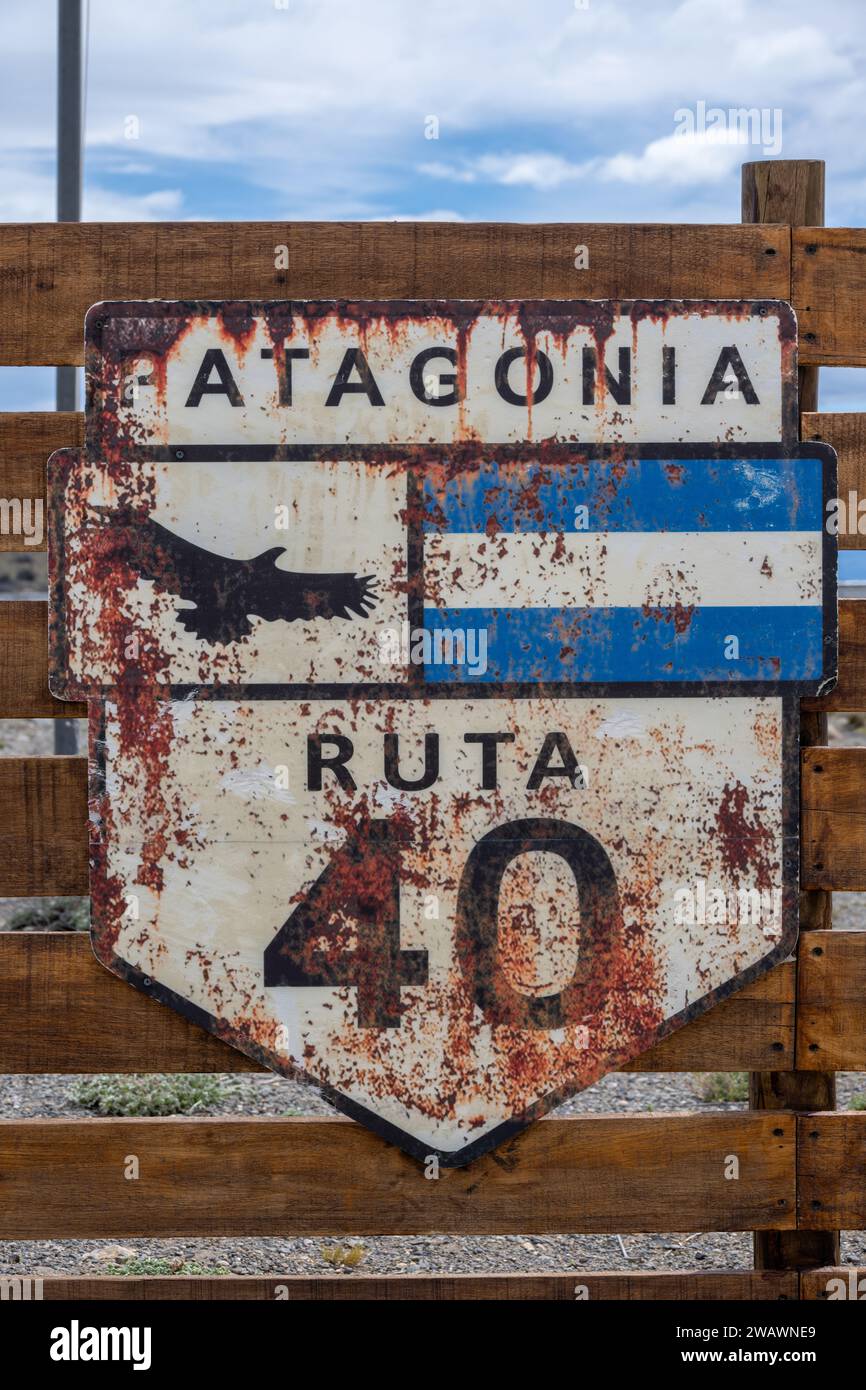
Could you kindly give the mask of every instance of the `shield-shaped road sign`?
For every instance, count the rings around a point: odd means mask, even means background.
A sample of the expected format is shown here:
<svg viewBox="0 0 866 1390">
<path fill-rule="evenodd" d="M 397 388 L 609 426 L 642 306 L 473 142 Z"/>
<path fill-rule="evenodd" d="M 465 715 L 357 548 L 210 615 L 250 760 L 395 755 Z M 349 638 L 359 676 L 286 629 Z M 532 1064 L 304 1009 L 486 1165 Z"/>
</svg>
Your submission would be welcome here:
<svg viewBox="0 0 866 1390">
<path fill-rule="evenodd" d="M 463 1164 L 784 958 L 797 935 L 797 698 L 827 688 L 835 674 L 835 549 L 823 519 L 836 487 L 832 450 L 796 444 L 796 334 L 792 311 L 782 303 L 201 303 L 98 304 L 87 317 L 87 448 L 55 454 L 50 467 L 52 690 L 90 701 L 93 944 L 107 968 L 283 1074 L 308 1076 L 338 1105 L 417 1156 Z"/>
</svg>

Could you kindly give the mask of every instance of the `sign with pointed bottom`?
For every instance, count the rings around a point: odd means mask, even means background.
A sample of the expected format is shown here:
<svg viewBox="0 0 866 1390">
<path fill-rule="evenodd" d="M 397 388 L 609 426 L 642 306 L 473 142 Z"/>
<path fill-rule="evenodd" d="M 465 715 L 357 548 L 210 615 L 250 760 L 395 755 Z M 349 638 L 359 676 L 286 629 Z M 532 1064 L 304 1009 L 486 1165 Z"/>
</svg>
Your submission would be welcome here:
<svg viewBox="0 0 866 1390">
<path fill-rule="evenodd" d="M 835 673 L 835 551 L 823 519 L 836 489 L 833 452 L 792 439 L 795 329 L 786 305 L 178 305 L 97 305 L 88 318 L 88 448 L 55 455 L 50 466 L 52 689 L 90 702 L 93 946 L 105 966 L 278 1072 L 312 1079 L 334 1103 L 419 1158 L 464 1164 L 768 969 L 792 950 L 797 923 L 797 698 L 827 687 Z"/>
</svg>

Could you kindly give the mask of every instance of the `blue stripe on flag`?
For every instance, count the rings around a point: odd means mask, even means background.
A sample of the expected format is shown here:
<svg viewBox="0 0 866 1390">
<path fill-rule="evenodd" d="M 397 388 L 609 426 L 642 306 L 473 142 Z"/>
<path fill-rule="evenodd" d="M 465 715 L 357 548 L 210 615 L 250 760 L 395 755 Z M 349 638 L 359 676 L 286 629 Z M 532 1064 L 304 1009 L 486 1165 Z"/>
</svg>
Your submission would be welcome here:
<svg viewBox="0 0 866 1390">
<path fill-rule="evenodd" d="M 789 607 L 719 607 L 688 610 L 625 608 L 461 609 L 425 610 L 425 628 L 435 644 L 437 630 L 476 634 L 466 650 L 473 663 L 435 660 L 425 664 L 425 679 L 432 683 L 452 681 L 504 682 L 568 681 L 581 682 L 716 681 L 721 682 L 799 680 L 815 679 L 821 675 L 823 620 L 820 606 Z M 725 659 L 725 647 L 732 635 L 740 642 L 738 659 Z M 478 635 L 486 632 L 486 670 L 480 671 Z M 440 634 L 442 655 L 450 654 Z"/>
<path fill-rule="evenodd" d="M 775 459 L 629 459 L 619 462 L 595 459 L 552 463 L 490 459 L 449 477 L 446 469 L 433 469 L 424 477 L 425 531 L 474 534 L 491 528 L 502 532 L 529 531 L 822 531 L 824 521 L 821 460 L 813 458 Z M 589 515 L 577 514 L 577 506 L 586 506 Z"/>
</svg>

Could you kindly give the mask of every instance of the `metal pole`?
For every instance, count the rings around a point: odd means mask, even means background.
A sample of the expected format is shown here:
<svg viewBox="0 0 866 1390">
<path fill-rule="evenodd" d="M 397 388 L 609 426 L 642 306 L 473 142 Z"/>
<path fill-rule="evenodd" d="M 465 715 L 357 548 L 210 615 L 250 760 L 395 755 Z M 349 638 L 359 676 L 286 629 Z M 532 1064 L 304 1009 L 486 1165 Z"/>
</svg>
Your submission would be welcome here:
<svg viewBox="0 0 866 1390">
<path fill-rule="evenodd" d="M 57 125 L 57 221 L 62 222 L 79 222 L 81 214 L 82 171 L 82 0 L 58 0 Z M 56 390 L 56 406 L 58 410 L 73 411 L 77 408 L 77 369 L 73 366 L 57 367 Z"/>
<path fill-rule="evenodd" d="M 82 115 L 83 97 L 82 66 L 82 0 L 58 0 L 57 117 L 57 222 L 79 222 L 81 214 L 82 170 Z M 58 411 L 75 411 L 78 405 L 77 369 L 73 364 L 56 368 L 56 407 Z M 56 719 L 54 726 L 54 749 L 56 754 L 75 754 L 77 750 L 76 721 L 68 719 Z"/>
</svg>

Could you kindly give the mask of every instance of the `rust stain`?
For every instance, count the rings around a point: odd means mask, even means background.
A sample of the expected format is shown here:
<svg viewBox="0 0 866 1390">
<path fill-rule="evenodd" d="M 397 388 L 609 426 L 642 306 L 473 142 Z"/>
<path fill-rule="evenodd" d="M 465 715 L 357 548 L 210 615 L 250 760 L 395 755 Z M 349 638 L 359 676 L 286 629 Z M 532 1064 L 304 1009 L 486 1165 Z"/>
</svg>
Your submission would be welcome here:
<svg viewBox="0 0 866 1390">
<path fill-rule="evenodd" d="M 442 542 L 439 586 L 411 578 L 402 557 L 388 559 L 388 593 L 444 607 L 445 586 L 466 596 L 502 575 L 520 527 L 557 577 L 579 572 L 594 602 L 615 564 L 603 543 L 588 561 L 570 533 L 547 522 L 545 491 L 559 477 L 561 439 L 533 439 L 538 415 L 532 394 L 549 358 L 564 360 L 576 329 L 588 330 L 595 357 L 595 399 L 587 409 L 607 429 L 609 479 L 594 500 L 600 532 L 641 461 L 617 436 L 625 417 L 609 409 L 605 357 L 623 314 L 617 302 L 545 304 L 505 301 L 394 310 L 388 303 L 237 303 L 140 307 L 143 318 L 92 317 L 88 342 L 90 454 L 56 465 L 52 494 L 65 513 L 64 541 L 82 603 L 73 602 L 62 575 L 53 576 L 64 602 L 51 621 L 75 636 L 86 670 L 108 662 L 124 675 L 104 709 L 91 708 L 90 737 L 94 942 L 101 960 L 142 987 L 143 961 L 168 968 L 181 955 L 189 1016 L 281 1073 L 311 1077 L 335 1097 L 358 1097 L 393 1125 L 400 1110 L 476 1135 L 494 1113 L 520 1123 L 656 1042 L 669 1024 L 670 961 L 660 943 L 668 906 L 662 892 L 684 870 L 679 846 L 696 839 L 694 871 L 769 890 L 781 879 L 781 857 L 771 796 L 739 779 L 731 752 L 703 731 L 704 744 L 688 745 L 686 715 L 639 735 L 665 772 L 648 787 L 633 773 L 643 747 L 616 760 L 605 743 L 603 699 L 571 690 L 576 720 L 599 726 L 579 752 L 595 761 L 588 789 L 559 769 L 531 785 L 545 738 L 564 739 L 567 717 L 542 690 L 522 726 L 508 701 L 501 702 L 508 784 L 485 785 L 477 764 L 458 784 L 412 786 L 426 760 L 437 701 L 412 686 L 413 738 L 407 738 L 400 701 L 352 690 L 291 702 L 287 746 L 305 722 L 318 739 L 376 746 L 366 784 L 329 775 L 317 790 L 300 852 L 295 786 L 278 813 L 273 798 L 248 797 L 232 822 L 232 796 L 261 753 L 262 727 L 238 695 L 257 637 L 247 631 L 223 651 L 201 656 L 189 705 L 169 698 L 173 651 L 158 635 L 177 586 L 172 554 L 157 545 L 147 564 L 165 579 L 141 582 L 141 539 L 158 508 L 161 461 L 139 457 L 153 439 L 122 403 L 123 385 L 144 361 L 156 411 L 166 409 L 171 368 L 202 324 L 243 363 L 261 343 L 262 322 L 274 360 L 274 392 L 287 384 L 284 348 L 301 331 L 313 362 L 335 324 L 368 354 L 385 341 L 394 356 L 416 343 L 418 329 L 454 348 L 456 436 L 446 447 L 418 444 L 396 462 L 386 446 L 371 446 L 362 464 L 369 477 L 390 476 L 405 490 L 396 515 L 410 538 L 445 525 L 445 489 L 467 501 L 486 459 L 497 459 L 499 478 L 482 487 L 486 523 L 468 560 Z M 247 929 L 243 904 L 263 914 L 276 909 L 257 893 L 275 872 L 282 887 L 269 968 L 309 992 L 328 991 L 322 1010 L 298 1004 L 290 1054 L 281 1040 L 282 1022 L 250 959 L 215 942 L 205 910 L 180 932 L 177 895 L 210 874 L 215 884 L 237 844 L 246 848 L 237 912 L 239 942 Z M 502 457 L 480 438 L 468 411 L 470 352 L 481 319 L 498 325 L 502 344 L 522 343 L 509 380 L 526 396 L 527 445 L 521 458 Z M 688 566 L 672 565 L 656 576 L 640 615 L 686 638 L 698 611 Z M 585 648 L 592 634 L 578 611 L 550 619 L 563 661 Z M 781 721 L 767 709 L 756 714 L 751 735 L 768 767 L 778 754 Z M 676 311 L 662 302 L 641 301 L 628 305 L 633 358 L 642 321 L 667 325 Z M 719 988 L 708 945 L 699 945 L 685 1014 L 698 994 Z M 688 313 L 739 320 L 760 312 L 760 306 L 702 301 Z M 418 907 L 432 896 L 451 913 L 447 930 L 425 929 Z M 287 685 L 321 682 L 315 639 Z M 569 449 L 577 494 L 589 480 L 592 450 Z M 129 923 L 130 887 L 147 903 L 139 925 Z M 720 779 L 716 789 L 694 769 L 697 750 Z M 664 474 L 675 488 L 686 478 L 683 463 L 667 462 Z M 779 331 L 789 367 L 796 342 L 785 319 Z M 502 850 L 503 826 L 515 832 L 508 854 Z"/>
<path fill-rule="evenodd" d="M 768 825 L 762 817 L 762 808 L 750 805 L 749 792 L 740 782 L 726 785 L 715 817 L 716 827 L 725 864 L 735 882 L 749 878 L 759 890 L 772 887 L 772 870 L 776 863 L 771 858 L 772 835 Z"/>
</svg>

